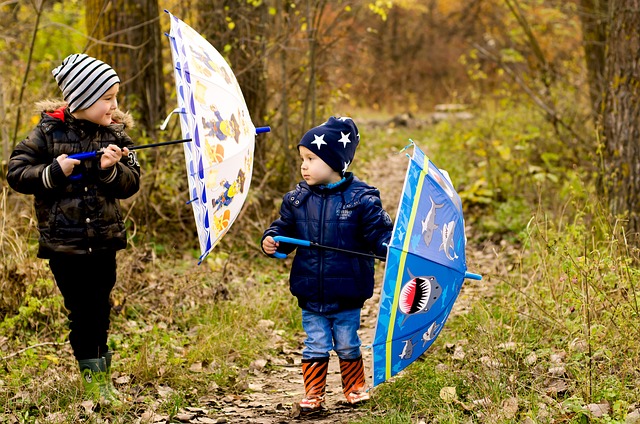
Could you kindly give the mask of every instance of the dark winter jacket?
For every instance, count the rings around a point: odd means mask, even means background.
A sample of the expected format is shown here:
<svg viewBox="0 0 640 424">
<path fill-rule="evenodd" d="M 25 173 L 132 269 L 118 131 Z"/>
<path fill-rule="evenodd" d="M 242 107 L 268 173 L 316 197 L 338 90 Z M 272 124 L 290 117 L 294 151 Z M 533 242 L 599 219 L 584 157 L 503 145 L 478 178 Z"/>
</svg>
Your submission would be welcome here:
<svg viewBox="0 0 640 424">
<path fill-rule="evenodd" d="M 305 182 L 299 183 L 296 188 L 285 195 L 280 210 L 280 216 L 265 232 L 262 238 L 279 235 L 306 240 L 328 246 L 386 257 L 387 247 L 383 244 L 389 242 L 393 224 L 389 216 L 382 207 L 379 191 L 348 173 L 346 181 L 331 189 L 309 185 Z M 301 308 L 316 312 L 333 312 L 361 308 L 366 300 L 372 296 L 374 285 L 374 259 L 361 256 L 311 248 L 298 248 L 295 256 L 290 274 L 290 291 L 297 299 Z M 278 251 L 287 254 L 296 249 L 295 245 L 280 242 Z"/>
<path fill-rule="evenodd" d="M 133 121 L 129 115 L 118 111 L 114 115 L 115 122 L 108 126 L 101 126 L 88 121 L 75 119 L 63 105 L 43 101 L 41 120 L 27 138 L 17 145 L 9 161 L 7 179 L 11 187 L 20 193 L 33 194 L 40 235 L 38 257 L 49 258 L 56 254 L 83 254 L 124 248 L 127 242 L 124 222 L 118 199 L 128 198 L 138 191 L 140 172 L 139 165 L 133 152 L 111 168 L 102 170 L 99 166 L 99 157 L 83 161 L 73 169 L 82 171 L 77 179 L 66 177 L 56 159 L 59 155 L 95 151 L 114 143 L 121 147 L 130 147 L 134 144 L 124 130 L 127 125 L 131 126 Z"/>
</svg>

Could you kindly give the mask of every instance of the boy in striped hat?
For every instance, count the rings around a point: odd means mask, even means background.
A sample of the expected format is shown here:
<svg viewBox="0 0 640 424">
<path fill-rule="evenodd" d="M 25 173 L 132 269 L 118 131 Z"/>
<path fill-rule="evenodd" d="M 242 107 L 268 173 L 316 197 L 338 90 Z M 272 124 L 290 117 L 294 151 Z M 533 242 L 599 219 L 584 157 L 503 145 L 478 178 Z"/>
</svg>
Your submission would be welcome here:
<svg viewBox="0 0 640 424">
<path fill-rule="evenodd" d="M 132 118 L 118 109 L 116 100 L 120 79 L 111 66 L 85 54 L 71 54 L 52 73 L 64 96 L 64 102 L 45 101 L 38 104 L 42 111 L 40 121 L 27 138 L 16 146 L 9 161 L 7 179 L 11 187 L 21 193 L 33 195 L 40 234 L 38 257 L 48 260 L 57 285 L 62 293 L 70 322 L 69 340 L 80 369 L 86 393 L 94 400 L 115 405 L 121 404 L 110 377 L 112 353 L 107 345 L 110 309 L 110 294 L 116 282 L 116 251 L 126 247 L 127 241 L 119 200 L 133 196 L 139 189 L 140 168 L 134 153 L 127 148 L 134 144 L 124 129 L 133 125 Z M 77 153 L 99 151 L 94 159 L 81 161 L 68 157 Z"/>
</svg>

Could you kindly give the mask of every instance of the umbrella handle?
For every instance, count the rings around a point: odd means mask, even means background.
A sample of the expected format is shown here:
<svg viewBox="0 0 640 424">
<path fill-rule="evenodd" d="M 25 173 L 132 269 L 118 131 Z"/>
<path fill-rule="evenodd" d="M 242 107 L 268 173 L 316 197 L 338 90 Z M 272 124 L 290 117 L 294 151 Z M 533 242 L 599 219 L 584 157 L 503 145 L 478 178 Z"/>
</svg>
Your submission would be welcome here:
<svg viewBox="0 0 640 424">
<path fill-rule="evenodd" d="M 269 131 L 271 130 L 269 126 L 265 126 L 261 127 L 256 127 L 255 129 L 256 135 L 259 134 L 267 132 L 271 132 Z"/>
<path fill-rule="evenodd" d="M 282 242 L 303 246 L 309 247 L 311 244 L 311 242 L 307 240 L 303 240 L 284 236 L 274 236 L 273 239 L 277 242 Z"/>
<path fill-rule="evenodd" d="M 310 246 L 310 242 L 308 241 L 282 236 L 274 236 L 273 239 L 277 242 L 282 242 L 303 246 Z M 279 252 L 275 252 L 272 256 L 277 257 L 275 258 L 283 259 L 287 257 L 287 255 L 283 253 Z"/>
<path fill-rule="evenodd" d="M 92 151 L 88 152 L 84 152 L 70 155 L 67 157 L 71 159 L 76 159 L 81 161 L 87 159 L 93 158 L 101 155 L 104 153 L 101 151 Z"/>
<path fill-rule="evenodd" d="M 68 158 L 75 159 L 81 161 L 88 159 L 94 158 L 102 155 L 104 151 L 91 151 L 89 152 L 83 152 L 75 154 L 69 155 Z M 83 173 L 72 173 L 68 178 L 73 181 L 77 181 L 83 178 Z"/>
<path fill-rule="evenodd" d="M 300 246 L 304 246 L 308 247 L 311 246 L 311 242 L 307 240 L 294 239 L 294 238 L 282 236 L 274 236 L 273 241 L 280 243 L 280 242 L 294 244 Z M 286 253 L 276 252 L 272 256 L 279 259 L 283 259 L 287 257 Z"/>
<path fill-rule="evenodd" d="M 464 278 L 469 279 L 478 280 L 482 280 L 482 276 L 478 274 L 466 272 Z"/>
</svg>

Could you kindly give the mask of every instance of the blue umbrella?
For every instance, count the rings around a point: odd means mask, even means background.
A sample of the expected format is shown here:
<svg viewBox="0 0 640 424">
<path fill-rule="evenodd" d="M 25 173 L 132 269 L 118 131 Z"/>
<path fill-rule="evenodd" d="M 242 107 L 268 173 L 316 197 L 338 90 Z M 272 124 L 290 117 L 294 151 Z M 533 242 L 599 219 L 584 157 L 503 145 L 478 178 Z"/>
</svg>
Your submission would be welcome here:
<svg viewBox="0 0 640 424">
<path fill-rule="evenodd" d="M 414 152 L 408 165 L 402 194 L 388 251 L 376 329 L 373 344 L 373 385 L 378 385 L 401 371 L 423 354 L 432 344 L 443 328 L 466 278 L 480 280 L 482 276 L 467 272 L 465 249 L 466 239 L 461 199 L 454 188 L 446 172 L 438 169 L 412 141 Z"/>
</svg>

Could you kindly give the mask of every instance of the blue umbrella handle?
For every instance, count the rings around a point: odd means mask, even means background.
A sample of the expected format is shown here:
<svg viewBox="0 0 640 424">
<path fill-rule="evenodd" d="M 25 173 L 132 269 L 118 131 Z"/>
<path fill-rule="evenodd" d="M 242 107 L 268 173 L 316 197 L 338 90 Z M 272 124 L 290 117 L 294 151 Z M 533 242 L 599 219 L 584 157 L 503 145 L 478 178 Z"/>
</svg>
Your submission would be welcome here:
<svg viewBox="0 0 640 424">
<path fill-rule="evenodd" d="M 309 241 L 298 239 L 282 236 L 274 236 L 273 239 L 277 242 L 282 242 L 303 246 L 309 247 L 311 243 Z M 283 259 L 287 257 L 287 255 L 283 253 L 279 252 L 275 252 L 272 256 L 277 257 L 275 258 Z"/>
<path fill-rule="evenodd" d="M 88 152 L 83 152 L 75 154 L 69 155 L 68 158 L 75 159 L 80 161 L 97 157 L 104 153 L 101 151 L 92 151 Z M 79 180 L 83 177 L 83 173 L 72 173 L 68 178 L 73 181 Z"/>
<path fill-rule="evenodd" d="M 259 127 L 255 128 L 256 134 L 256 135 L 259 134 L 267 132 L 270 132 L 270 128 L 269 126 L 265 126 L 263 127 Z"/>
<path fill-rule="evenodd" d="M 272 238 L 275 240 L 273 241 L 279 242 L 283 242 L 307 247 L 311 246 L 311 242 L 307 240 L 303 240 L 284 236 L 276 236 Z"/>
<path fill-rule="evenodd" d="M 102 155 L 103 151 L 92 151 L 88 152 L 85 152 L 69 155 L 68 158 L 80 160 L 80 161 L 96 157 L 99 155 Z"/>
<path fill-rule="evenodd" d="M 482 280 L 482 276 L 478 274 L 466 272 L 464 278 L 468 279 L 477 280 Z"/>
</svg>

